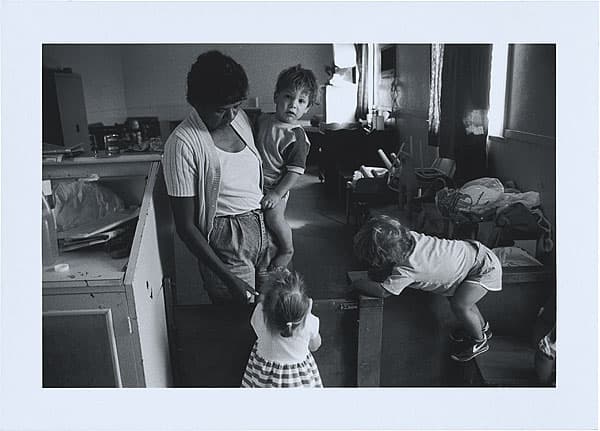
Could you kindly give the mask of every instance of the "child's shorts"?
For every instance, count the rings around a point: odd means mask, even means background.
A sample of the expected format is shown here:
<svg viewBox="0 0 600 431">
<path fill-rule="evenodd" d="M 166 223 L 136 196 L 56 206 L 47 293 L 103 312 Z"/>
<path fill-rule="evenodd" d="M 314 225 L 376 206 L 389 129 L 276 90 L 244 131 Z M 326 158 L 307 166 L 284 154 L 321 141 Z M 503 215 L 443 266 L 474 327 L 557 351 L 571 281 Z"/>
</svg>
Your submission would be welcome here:
<svg viewBox="0 0 600 431">
<path fill-rule="evenodd" d="M 477 284 L 490 291 L 500 291 L 502 288 L 502 266 L 497 256 L 488 248 L 477 241 L 467 241 L 470 243 L 477 249 L 475 264 L 463 282 L 468 282 Z"/>
</svg>

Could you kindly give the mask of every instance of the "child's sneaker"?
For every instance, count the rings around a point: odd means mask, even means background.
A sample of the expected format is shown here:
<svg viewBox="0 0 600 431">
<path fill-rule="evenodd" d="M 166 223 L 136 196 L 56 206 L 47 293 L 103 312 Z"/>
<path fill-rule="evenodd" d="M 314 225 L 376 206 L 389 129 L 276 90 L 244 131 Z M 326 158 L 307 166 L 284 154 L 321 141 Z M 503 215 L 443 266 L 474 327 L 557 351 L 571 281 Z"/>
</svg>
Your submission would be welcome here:
<svg viewBox="0 0 600 431">
<path fill-rule="evenodd" d="M 469 343 L 465 343 L 465 347 L 460 351 L 451 355 L 451 358 L 456 361 L 464 362 L 468 361 L 485 352 L 490 349 L 486 337 L 484 336 L 483 340 L 473 340 Z"/>
<path fill-rule="evenodd" d="M 461 327 L 450 332 L 449 335 L 450 340 L 457 342 L 462 342 L 469 337 Z M 485 335 L 488 340 L 492 338 L 492 332 L 490 328 L 489 322 L 486 322 L 483 328 L 482 328 Z"/>
</svg>

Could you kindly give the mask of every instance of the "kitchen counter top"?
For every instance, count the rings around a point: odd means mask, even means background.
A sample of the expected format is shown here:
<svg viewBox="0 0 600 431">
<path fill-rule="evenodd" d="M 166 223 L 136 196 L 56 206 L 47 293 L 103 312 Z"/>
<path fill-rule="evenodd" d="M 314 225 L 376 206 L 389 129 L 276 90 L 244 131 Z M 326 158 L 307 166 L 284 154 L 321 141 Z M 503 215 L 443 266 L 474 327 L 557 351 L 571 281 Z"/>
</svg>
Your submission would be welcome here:
<svg viewBox="0 0 600 431">
<path fill-rule="evenodd" d="M 124 153 L 114 156 L 95 157 L 92 155 L 86 155 L 70 158 L 63 158 L 62 161 L 46 160 L 42 161 L 44 166 L 62 165 L 93 164 L 123 163 L 160 161 L 162 158 L 162 153 L 154 152 L 141 152 L 139 153 Z"/>
</svg>

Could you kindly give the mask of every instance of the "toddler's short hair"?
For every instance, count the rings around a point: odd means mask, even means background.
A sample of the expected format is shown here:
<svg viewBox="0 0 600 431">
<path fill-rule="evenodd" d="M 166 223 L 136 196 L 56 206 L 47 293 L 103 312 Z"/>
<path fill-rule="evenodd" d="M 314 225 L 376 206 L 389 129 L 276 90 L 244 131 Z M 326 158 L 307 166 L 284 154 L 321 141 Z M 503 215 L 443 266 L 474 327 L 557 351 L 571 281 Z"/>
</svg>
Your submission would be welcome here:
<svg viewBox="0 0 600 431">
<path fill-rule="evenodd" d="M 413 250 L 415 246 L 415 240 L 408 229 L 401 224 L 397 219 L 384 215 L 380 215 L 369 219 L 354 237 L 354 252 L 357 257 L 368 264 L 372 267 L 381 269 L 396 265 L 406 260 Z"/>
<path fill-rule="evenodd" d="M 311 70 L 303 68 L 298 64 L 282 71 L 279 75 L 276 84 L 274 96 L 287 89 L 292 89 L 296 91 L 301 90 L 306 91 L 309 95 L 309 106 L 313 105 L 317 100 L 318 88 L 316 78 L 314 74 Z"/>
<path fill-rule="evenodd" d="M 293 333 L 294 329 L 304 324 L 304 320 L 309 310 L 310 301 L 305 292 L 305 288 L 303 279 L 297 272 L 293 272 L 286 269 L 279 269 L 270 274 L 266 292 L 262 301 L 266 324 L 273 331 L 278 332 L 284 337 L 290 337 Z"/>
</svg>

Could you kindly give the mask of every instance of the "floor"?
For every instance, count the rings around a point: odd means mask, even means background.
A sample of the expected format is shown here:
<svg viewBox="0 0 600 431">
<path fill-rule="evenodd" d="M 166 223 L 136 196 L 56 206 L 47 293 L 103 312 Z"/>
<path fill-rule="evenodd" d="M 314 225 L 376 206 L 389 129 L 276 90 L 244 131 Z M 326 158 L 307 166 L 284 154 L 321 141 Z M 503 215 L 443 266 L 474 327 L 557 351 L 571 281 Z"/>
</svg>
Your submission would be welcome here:
<svg viewBox="0 0 600 431">
<path fill-rule="evenodd" d="M 293 268 L 303 276 L 309 293 L 317 297 L 320 291 L 327 291 L 330 296 L 336 292 L 342 297 L 347 286 L 346 273 L 351 270 L 356 268 L 357 263 L 353 257 L 352 246 L 352 239 L 354 232 L 354 227 L 346 223 L 345 205 L 338 196 L 326 193 L 325 184 L 319 181 L 317 167 L 309 167 L 306 174 L 301 177 L 291 193 L 286 213 L 286 217 L 293 230 L 293 236 L 295 251 L 293 262 Z"/>
<path fill-rule="evenodd" d="M 356 228 L 354 224 L 347 224 L 345 205 L 338 193 L 327 193 L 325 186 L 319 179 L 317 167 L 310 167 L 291 192 L 286 217 L 293 230 L 295 253 L 292 267 L 304 277 L 309 295 L 315 299 L 328 298 L 344 298 L 348 295 L 346 273 L 351 270 L 360 269 L 360 265 L 352 255 L 352 238 Z M 248 324 L 251 307 L 218 307 L 206 304 L 176 305 L 173 324 L 178 328 L 172 338 L 175 362 L 173 369 L 176 386 L 200 387 L 236 387 L 240 382 L 248 352 L 254 340 L 254 336 Z M 425 341 L 419 336 L 420 332 L 409 328 L 403 320 L 412 314 L 430 313 L 431 304 L 414 302 L 422 308 L 402 309 L 404 301 L 386 301 L 384 320 L 388 339 L 384 337 L 385 348 L 382 354 L 382 386 L 422 386 L 423 376 L 415 375 L 411 377 L 399 372 L 393 363 L 386 365 L 386 358 L 398 358 L 408 350 L 406 342 L 423 350 L 444 350 L 448 341 L 443 328 L 438 328 L 432 323 L 428 333 L 434 334 Z M 431 365 L 436 371 L 443 370 L 443 386 L 479 386 L 483 381 L 474 361 L 461 365 L 448 360 L 442 366 L 433 360 Z M 334 320 L 322 322 L 334 326 L 329 332 L 343 331 L 342 325 L 348 324 L 348 317 L 338 317 Z M 518 376 L 502 375 L 502 383 L 508 386 L 523 386 L 523 378 L 516 380 Z M 426 216 L 431 231 L 439 228 L 434 217 Z M 492 363 L 487 374 L 495 380 L 497 364 Z M 340 348 L 350 351 L 356 346 L 344 345 Z M 405 358 L 407 365 L 419 358 Z M 345 375 L 338 380 L 344 382 L 349 381 Z M 322 310 L 323 317 L 333 314 Z M 508 348 L 506 355 L 515 356 Z M 404 334 L 403 342 L 399 342 L 399 336 Z M 239 354 L 232 354 L 235 349 Z"/>
</svg>

